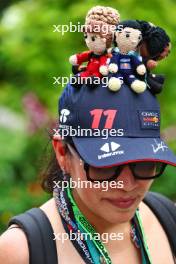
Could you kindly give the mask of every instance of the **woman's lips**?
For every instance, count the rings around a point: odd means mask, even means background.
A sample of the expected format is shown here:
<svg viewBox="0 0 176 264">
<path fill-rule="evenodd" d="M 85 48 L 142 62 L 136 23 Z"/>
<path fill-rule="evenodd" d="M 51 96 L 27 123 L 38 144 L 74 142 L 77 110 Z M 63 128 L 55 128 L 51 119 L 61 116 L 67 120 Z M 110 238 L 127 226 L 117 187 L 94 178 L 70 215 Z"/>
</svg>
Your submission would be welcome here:
<svg viewBox="0 0 176 264">
<path fill-rule="evenodd" d="M 106 200 L 112 204 L 113 205 L 119 208 L 124 209 L 130 208 L 135 202 L 136 200 L 136 198 L 127 198 L 123 199 L 125 198 L 111 199 L 107 198 L 104 200 Z"/>
</svg>

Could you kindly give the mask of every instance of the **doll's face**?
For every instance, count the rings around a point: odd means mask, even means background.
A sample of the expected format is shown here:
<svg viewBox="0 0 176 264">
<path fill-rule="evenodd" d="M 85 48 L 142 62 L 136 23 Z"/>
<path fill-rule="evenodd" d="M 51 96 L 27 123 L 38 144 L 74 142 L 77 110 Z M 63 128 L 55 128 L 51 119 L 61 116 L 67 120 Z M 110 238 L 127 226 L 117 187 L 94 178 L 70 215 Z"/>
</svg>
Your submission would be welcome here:
<svg viewBox="0 0 176 264">
<path fill-rule="evenodd" d="M 161 60 L 168 56 L 170 52 L 171 48 L 171 43 L 169 43 L 168 46 L 165 47 L 163 51 L 158 58 L 158 60 Z"/>
<path fill-rule="evenodd" d="M 147 45 L 145 41 L 143 41 L 140 47 L 140 53 L 143 58 L 152 59 L 152 58 L 157 61 L 157 60 L 161 60 L 168 56 L 170 52 L 171 48 L 171 43 L 170 43 L 165 47 L 161 53 L 155 54 L 155 56 L 151 56 L 148 50 Z"/>
<path fill-rule="evenodd" d="M 131 28 L 130 27 L 126 27 L 121 30 L 122 31 L 117 31 L 115 34 L 116 42 L 119 49 L 121 53 L 126 53 L 130 51 L 134 51 L 136 50 L 139 43 L 142 39 L 142 34 L 140 30 Z"/>
<path fill-rule="evenodd" d="M 106 49 L 106 38 L 102 38 L 100 35 L 93 33 L 85 33 L 84 35 L 86 44 L 89 49 L 90 50 L 92 50 L 95 54 L 99 54 L 98 55 L 103 53 Z"/>
<path fill-rule="evenodd" d="M 139 48 L 140 53 L 143 58 L 148 58 L 149 60 L 150 56 L 150 55 L 148 51 L 147 46 L 145 41 L 144 40 L 140 46 L 140 50 Z"/>
</svg>

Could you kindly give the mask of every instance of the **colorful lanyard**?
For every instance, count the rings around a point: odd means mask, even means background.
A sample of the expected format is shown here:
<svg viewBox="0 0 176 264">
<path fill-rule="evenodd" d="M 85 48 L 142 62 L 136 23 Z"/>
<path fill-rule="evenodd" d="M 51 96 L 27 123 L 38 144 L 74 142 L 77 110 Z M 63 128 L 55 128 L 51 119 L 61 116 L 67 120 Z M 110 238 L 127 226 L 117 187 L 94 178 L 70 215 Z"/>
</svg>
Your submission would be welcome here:
<svg viewBox="0 0 176 264">
<path fill-rule="evenodd" d="M 72 204 L 73 211 L 76 219 L 79 223 L 80 225 L 86 232 L 91 234 L 92 240 L 92 241 L 95 245 L 101 254 L 104 258 L 107 264 L 112 264 L 112 262 L 110 258 L 106 249 L 103 244 L 100 240 L 94 239 L 95 235 L 96 235 L 96 231 L 95 230 L 92 226 L 87 220 L 81 212 L 77 206 L 75 202 L 71 193 L 70 188 L 67 188 L 67 192 L 68 196 L 69 197 Z"/>
<path fill-rule="evenodd" d="M 69 186 L 66 191 L 59 190 L 58 188 L 54 188 L 54 195 L 59 212 L 61 215 L 62 222 L 67 233 L 71 231 L 76 235 L 80 234 L 80 231 L 91 235 L 91 243 L 88 243 L 82 239 L 78 238 L 77 240 L 72 240 L 73 244 L 78 251 L 81 256 L 85 261 L 87 263 L 96 263 L 91 253 L 90 248 L 96 248 L 100 254 L 101 259 L 107 264 L 113 264 L 106 249 L 101 241 L 102 240 L 95 239 L 96 234 L 97 234 L 95 230 L 81 212 L 75 202 L 70 189 Z M 138 208 L 132 221 L 133 239 L 135 243 L 138 248 L 140 247 L 143 259 L 142 263 L 152 264 L 152 263 L 143 228 L 142 223 L 140 216 Z"/>
<path fill-rule="evenodd" d="M 58 188 L 54 188 L 53 194 L 56 202 L 56 205 L 60 214 L 62 222 L 62 223 L 67 234 L 71 234 L 69 233 L 72 232 L 76 236 L 79 232 L 78 224 L 77 223 L 72 209 L 71 202 L 70 202 L 66 191 L 63 191 Z M 94 263 L 94 262 L 89 251 L 89 249 L 85 241 L 84 241 L 80 239 L 76 239 L 71 241 L 75 248 L 83 259 L 85 260 L 85 263 L 89 264 Z"/>
</svg>

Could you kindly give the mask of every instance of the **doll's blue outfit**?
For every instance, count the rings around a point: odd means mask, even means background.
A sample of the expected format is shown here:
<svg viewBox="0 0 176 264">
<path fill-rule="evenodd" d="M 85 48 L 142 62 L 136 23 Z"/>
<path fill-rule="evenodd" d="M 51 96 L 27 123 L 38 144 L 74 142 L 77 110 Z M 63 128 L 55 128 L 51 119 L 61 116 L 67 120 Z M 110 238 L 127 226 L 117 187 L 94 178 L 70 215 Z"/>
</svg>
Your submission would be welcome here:
<svg viewBox="0 0 176 264">
<path fill-rule="evenodd" d="M 118 48 L 115 48 L 112 52 L 112 58 L 111 56 L 110 64 L 113 63 L 117 65 L 118 67 L 118 71 L 117 73 L 113 73 L 109 76 L 112 77 L 114 77 L 122 79 L 127 85 L 131 86 L 132 83 L 136 80 L 138 80 L 138 78 L 136 78 L 137 73 L 136 70 L 137 67 L 143 64 L 142 59 L 142 58 L 137 52 L 131 51 L 127 54 L 121 54 Z"/>
</svg>

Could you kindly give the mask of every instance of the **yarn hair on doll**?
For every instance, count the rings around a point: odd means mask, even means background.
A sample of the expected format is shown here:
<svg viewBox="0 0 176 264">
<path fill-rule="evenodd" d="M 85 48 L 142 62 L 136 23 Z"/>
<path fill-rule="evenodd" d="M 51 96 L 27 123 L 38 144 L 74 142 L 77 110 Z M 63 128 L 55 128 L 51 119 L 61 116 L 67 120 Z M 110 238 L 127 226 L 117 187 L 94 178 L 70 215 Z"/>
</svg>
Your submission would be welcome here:
<svg viewBox="0 0 176 264">
<path fill-rule="evenodd" d="M 86 17 L 85 22 L 84 32 L 87 33 L 94 33 L 101 36 L 101 37 L 106 39 L 106 47 L 109 48 L 111 47 L 113 39 L 113 35 L 115 31 L 116 27 L 120 20 L 120 15 L 117 10 L 113 9 L 115 8 L 100 6 L 95 6 L 89 10 Z"/>
</svg>

